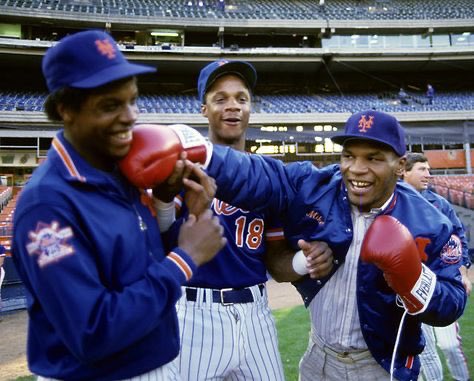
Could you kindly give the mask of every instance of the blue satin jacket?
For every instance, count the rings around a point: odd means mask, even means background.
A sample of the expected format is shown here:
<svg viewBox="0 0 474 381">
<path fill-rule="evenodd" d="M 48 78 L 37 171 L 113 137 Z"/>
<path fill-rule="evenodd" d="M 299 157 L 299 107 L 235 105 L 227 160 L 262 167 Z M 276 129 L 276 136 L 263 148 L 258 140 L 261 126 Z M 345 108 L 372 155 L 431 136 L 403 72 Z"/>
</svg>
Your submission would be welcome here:
<svg viewBox="0 0 474 381">
<path fill-rule="evenodd" d="M 190 257 L 177 247 L 169 256 L 164 252 L 157 222 L 151 211 L 146 195 L 130 185 L 119 173 L 106 173 L 91 167 L 60 134 L 53 141 L 46 161 L 37 168 L 26 186 L 21 192 L 14 216 L 13 260 L 26 287 L 29 318 L 27 353 L 29 368 L 35 374 L 60 380 L 113 380 L 124 379 L 151 371 L 174 359 L 179 351 L 178 323 L 174 305 L 181 295 L 181 285 L 186 283 L 195 267 Z"/>
</svg>

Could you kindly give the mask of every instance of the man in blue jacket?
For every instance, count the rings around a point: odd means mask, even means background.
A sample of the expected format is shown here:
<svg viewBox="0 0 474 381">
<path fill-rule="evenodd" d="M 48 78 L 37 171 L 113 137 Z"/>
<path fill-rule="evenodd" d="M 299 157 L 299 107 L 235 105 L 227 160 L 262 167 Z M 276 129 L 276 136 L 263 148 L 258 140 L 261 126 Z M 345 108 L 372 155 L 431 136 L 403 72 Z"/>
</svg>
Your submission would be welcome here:
<svg viewBox="0 0 474 381">
<path fill-rule="evenodd" d="M 245 155 L 225 147 L 214 145 L 207 171 L 216 181 L 218 187 L 216 197 L 239 207 L 255 210 L 269 208 L 277 212 L 284 223 L 285 236 L 296 250 L 299 239 L 327 241 L 333 252 L 335 265 L 331 274 L 323 280 L 314 280 L 306 275 L 294 283 L 310 311 L 312 327 L 308 348 L 300 364 L 300 380 L 388 380 L 390 372 L 398 381 L 417 380 L 420 368 L 419 354 L 425 346 L 420 323 L 445 326 L 455 321 L 465 311 L 466 295 L 459 271 L 462 258 L 461 246 L 453 231 L 451 222 L 412 188 L 398 181 L 404 167 L 405 141 L 404 130 L 393 116 L 378 111 L 368 110 L 353 114 L 346 122 L 344 134 L 331 138 L 343 147 L 340 164 L 317 170 L 310 162 L 285 165 L 280 161 L 256 155 Z M 284 269 L 292 266 L 293 257 L 281 255 L 273 257 L 268 266 L 278 280 L 285 281 Z"/>
<path fill-rule="evenodd" d="M 437 344 L 444 353 L 449 370 L 453 378 L 458 381 L 466 381 L 470 379 L 466 356 L 463 350 L 458 321 L 444 327 L 433 327 L 424 323 L 422 327 L 426 342 L 426 346 L 420 357 L 422 365 L 422 373 L 425 380 L 436 381 L 442 381 L 444 377 L 442 364 L 437 351 Z M 427 157 L 421 153 L 407 153 L 405 168 L 403 175 L 404 181 L 413 186 L 424 197 L 452 222 L 455 233 L 461 242 L 463 255 L 462 264 L 459 269 L 461 273 L 464 286 L 468 296 L 473 288 L 467 272 L 471 264 L 468 252 L 468 243 L 465 234 L 465 230 L 462 223 L 451 204 L 443 197 L 428 189 L 431 177 L 429 161 Z"/>
<path fill-rule="evenodd" d="M 43 60 L 43 71 L 50 93 L 44 106 L 49 119 L 63 123 L 64 127 L 53 140 L 46 160 L 34 173 L 20 195 L 14 216 L 13 258 L 27 290 L 29 325 L 27 352 L 29 368 L 41 380 L 146 380 L 154 381 L 179 379 L 174 361 L 179 351 L 178 323 L 174 305 L 181 295 L 181 288 L 191 277 L 197 267 L 211 259 L 226 243 L 218 220 L 208 210 L 197 216 L 191 215 L 181 228 L 178 244 L 169 254 L 164 251 L 151 197 L 130 184 L 118 171 L 117 164 L 130 150 L 133 127 L 138 117 L 136 75 L 154 72 L 154 68 L 129 63 L 109 35 L 101 31 L 91 30 L 68 36 L 48 50 Z M 188 180 L 189 191 L 199 192 L 201 185 Z"/>
</svg>

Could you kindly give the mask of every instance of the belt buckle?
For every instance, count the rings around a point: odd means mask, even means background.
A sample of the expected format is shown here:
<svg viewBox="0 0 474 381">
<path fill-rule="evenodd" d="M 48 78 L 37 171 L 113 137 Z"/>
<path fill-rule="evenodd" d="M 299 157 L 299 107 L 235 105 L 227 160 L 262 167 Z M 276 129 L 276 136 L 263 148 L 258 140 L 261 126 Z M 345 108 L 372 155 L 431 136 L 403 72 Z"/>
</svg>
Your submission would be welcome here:
<svg viewBox="0 0 474 381">
<path fill-rule="evenodd" d="M 224 306 L 226 306 L 234 304 L 235 303 L 229 302 L 231 303 L 225 303 L 224 300 L 224 292 L 231 291 L 234 289 L 232 288 L 223 288 L 225 289 L 220 289 L 220 303 Z"/>
</svg>

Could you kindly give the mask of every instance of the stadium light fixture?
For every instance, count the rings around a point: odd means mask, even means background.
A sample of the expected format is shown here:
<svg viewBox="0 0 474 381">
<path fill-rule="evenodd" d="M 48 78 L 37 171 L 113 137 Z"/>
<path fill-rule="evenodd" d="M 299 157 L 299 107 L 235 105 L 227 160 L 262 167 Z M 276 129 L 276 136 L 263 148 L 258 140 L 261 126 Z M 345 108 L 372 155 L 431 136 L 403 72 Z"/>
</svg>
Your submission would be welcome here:
<svg viewBox="0 0 474 381">
<path fill-rule="evenodd" d="M 179 35 L 179 33 L 175 31 L 153 31 L 152 33 L 151 31 L 151 36 L 160 37 L 178 37 Z"/>
</svg>

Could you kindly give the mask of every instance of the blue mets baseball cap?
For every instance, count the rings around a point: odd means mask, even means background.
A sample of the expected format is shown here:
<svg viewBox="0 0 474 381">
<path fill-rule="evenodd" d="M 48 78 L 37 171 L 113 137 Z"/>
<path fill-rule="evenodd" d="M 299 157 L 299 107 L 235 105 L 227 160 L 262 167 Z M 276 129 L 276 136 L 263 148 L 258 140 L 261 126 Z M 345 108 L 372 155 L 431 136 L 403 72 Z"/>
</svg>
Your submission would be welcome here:
<svg viewBox="0 0 474 381">
<path fill-rule="evenodd" d="M 205 94 L 214 81 L 221 76 L 225 74 L 235 74 L 241 77 L 246 83 L 250 91 L 253 92 L 257 79 L 257 74 L 255 68 L 249 63 L 245 61 L 236 61 L 220 59 L 222 60 L 213 61 L 202 69 L 199 75 L 198 82 L 198 96 L 202 103 L 204 103 Z"/>
<path fill-rule="evenodd" d="M 129 63 L 111 36 L 101 30 L 88 30 L 69 35 L 47 50 L 42 62 L 43 74 L 50 92 L 54 92 L 62 88 L 69 87 L 88 89 L 98 87 L 117 80 L 145 73 L 151 73 L 157 70 L 153 67 Z"/>
<path fill-rule="evenodd" d="M 385 144 L 394 150 L 397 155 L 402 156 L 406 153 L 405 133 L 403 128 L 395 117 L 383 112 L 372 110 L 368 110 L 353 114 L 347 121 L 345 125 L 345 130 L 344 134 L 335 136 L 331 138 L 332 142 L 342 145 L 349 139 L 363 139 L 375 141 Z"/>
</svg>

